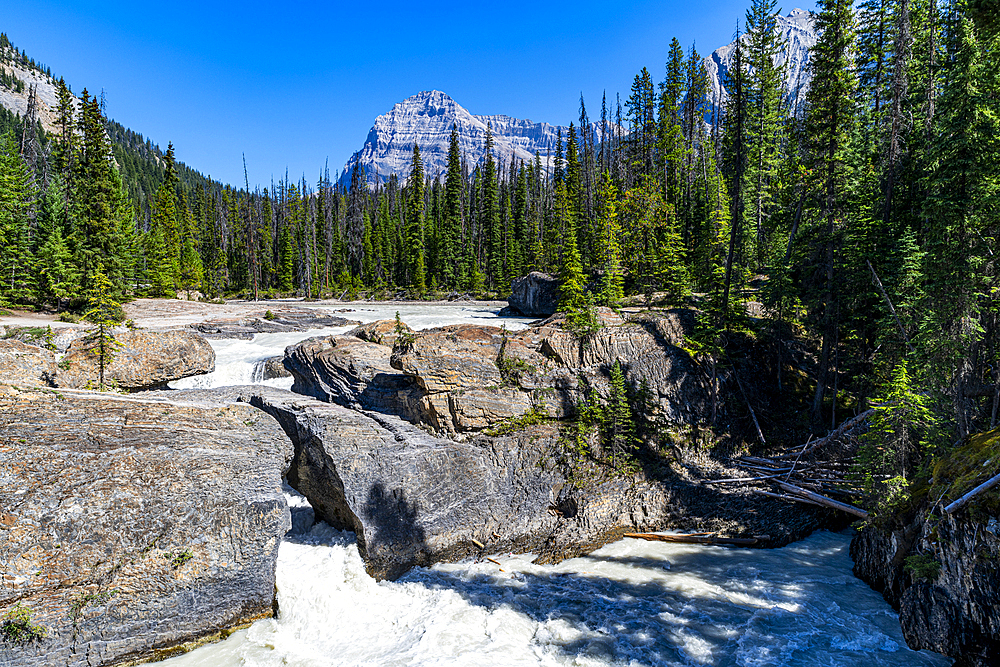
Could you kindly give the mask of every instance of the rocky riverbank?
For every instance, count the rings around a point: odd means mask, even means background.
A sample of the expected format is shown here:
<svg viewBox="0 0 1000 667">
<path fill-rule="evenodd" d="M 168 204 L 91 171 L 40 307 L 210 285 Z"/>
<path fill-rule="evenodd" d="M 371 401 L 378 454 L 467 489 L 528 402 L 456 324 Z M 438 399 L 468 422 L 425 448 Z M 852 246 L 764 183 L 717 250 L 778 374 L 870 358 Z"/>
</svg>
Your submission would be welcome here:
<svg viewBox="0 0 1000 667">
<path fill-rule="evenodd" d="M 682 347 L 695 319 L 690 310 L 631 313 L 627 322 L 608 310 L 599 314 L 604 327 L 583 339 L 568 332 L 557 315 L 520 332 L 478 325 L 458 325 L 417 332 L 390 320 L 367 323 L 342 336 L 315 337 L 288 348 L 280 364 L 293 375 L 295 393 L 258 386 L 186 391 L 144 391 L 130 396 L 50 389 L 66 371 L 47 350 L 13 340 L 0 347 L 0 373 L 27 388 L 7 390 L 0 450 L 18 477 L 3 487 L 19 490 L 3 500 L 4 520 L 14 527 L 0 531 L 0 556 L 21 568 L 4 585 L 0 614 L 24 608 L 48 631 L 45 640 L 8 643 L 0 664 L 105 664 L 152 657 L 270 612 L 275 548 L 289 522 L 279 487 L 282 476 L 309 499 L 319 519 L 355 532 L 368 572 L 379 578 L 395 578 L 414 566 L 513 551 L 534 553 L 542 563 L 590 552 L 628 532 L 673 529 L 755 539 L 757 546 L 782 546 L 821 527 L 844 526 L 845 518 L 825 510 L 703 482 L 745 474 L 708 455 L 703 438 L 713 399 L 704 373 Z M 619 367 L 645 434 L 641 454 L 621 459 L 582 415 L 588 406 L 608 405 L 615 393 L 610 371 Z M 180 358 L 183 340 L 200 336 L 191 330 L 166 333 Z M 132 389 L 157 386 L 158 382 L 132 382 Z M 261 373 L 279 372 L 274 358 Z M 125 502 L 123 516 L 115 516 L 115 502 Z M 55 471 L 72 470 L 64 481 Z"/>
<path fill-rule="evenodd" d="M 972 437 L 968 443 L 937 463 L 930 478 L 919 479 L 911 486 L 911 503 L 865 527 L 850 545 L 855 574 L 877 590 L 899 613 L 902 630 L 910 648 L 924 648 L 954 657 L 958 666 L 986 667 L 997 664 L 1000 653 L 1000 525 L 1000 495 L 996 491 L 985 493 L 954 513 L 945 512 L 944 505 L 1000 470 L 1000 429 Z"/>
<path fill-rule="evenodd" d="M 543 563 L 585 553 L 630 532 L 673 528 L 724 532 L 731 536 L 758 537 L 760 546 L 781 546 L 837 519 L 820 510 L 700 483 L 702 478 L 739 475 L 687 446 L 690 434 L 703 424 L 709 401 L 707 383 L 680 346 L 694 316 L 683 310 L 640 314 L 626 324 L 611 312 L 601 314 L 607 325 L 585 340 L 567 332 L 557 317 L 514 334 L 497 327 L 457 325 L 413 333 L 388 321 L 367 324 L 345 335 L 317 337 L 287 348 L 284 363 L 295 379 L 293 391 L 313 396 L 315 401 L 256 390 L 245 398 L 276 416 L 297 446 L 289 479 L 328 523 L 355 531 L 371 575 L 391 578 L 415 565 L 504 551 L 532 551 Z M 612 391 L 608 372 L 617 362 L 633 392 L 644 396 L 644 417 L 662 427 L 662 437 L 642 463 L 627 469 L 610 465 L 594 428 L 586 428 L 588 456 L 571 443 L 583 404 L 607 401 Z"/>
</svg>

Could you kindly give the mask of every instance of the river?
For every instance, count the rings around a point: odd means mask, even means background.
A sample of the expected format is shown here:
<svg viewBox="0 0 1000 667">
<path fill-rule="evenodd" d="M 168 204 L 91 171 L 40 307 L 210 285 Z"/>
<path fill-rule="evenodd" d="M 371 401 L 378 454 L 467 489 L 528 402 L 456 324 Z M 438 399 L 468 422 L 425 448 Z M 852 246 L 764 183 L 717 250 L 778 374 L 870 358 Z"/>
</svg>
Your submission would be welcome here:
<svg viewBox="0 0 1000 667">
<path fill-rule="evenodd" d="M 472 666 L 653 666 L 682 665 L 741 666 L 841 666 L 950 665 L 952 661 L 935 653 L 910 651 L 903 640 L 896 613 L 873 590 L 852 575 L 848 533 L 820 532 L 782 549 L 760 550 L 622 540 L 583 557 L 548 566 L 533 565 L 531 555 L 507 554 L 480 561 L 416 568 L 396 582 L 377 582 L 366 574 L 353 534 L 314 522 L 306 498 L 287 488 L 294 526 L 280 546 L 277 570 L 278 618 L 259 621 L 225 640 L 162 663 L 171 667 Z M 307 337 L 347 331 L 348 327 L 293 334 L 260 334 L 252 341 L 212 340 L 218 359 L 215 373 L 174 383 L 175 388 L 252 383 L 260 360 L 282 353 L 285 346 Z M 414 329 L 466 322 L 496 324 L 496 311 L 478 307 L 405 305 L 360 308 L 343 316 L 365 322 L 393 317 L 396 311 Z M 523 328 L 529 320 L 504 318 L 508 330 Z M 291 380 L 266 380 L 266 384 L 288 388 Z"/>
</svg>

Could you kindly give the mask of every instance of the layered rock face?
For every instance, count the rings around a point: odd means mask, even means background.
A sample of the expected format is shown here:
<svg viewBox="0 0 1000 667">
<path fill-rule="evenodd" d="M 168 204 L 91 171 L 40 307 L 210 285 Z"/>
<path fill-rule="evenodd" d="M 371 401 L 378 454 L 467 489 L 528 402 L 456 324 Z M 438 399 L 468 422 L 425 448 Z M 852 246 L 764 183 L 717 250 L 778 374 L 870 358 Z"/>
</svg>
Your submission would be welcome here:
<svg viewBox="0 0 1000 667">
<path fill-rule="evenodd" d="M 50 386 L 57 372 L 55 357 L 51 351 L 13 339 L 0 340 L 0 381 L 20 386 Z"/>
<path fill-rule="evenodd" d="M 162 332 L 126 331 L 114 334 L 121 346 L 114 350 L 112 363 L 105 369 L 105 380 L 125 390 L 151 389 L 181 378 L 212 372 L 215 366 L 215 353 L 209 343 L 202 337 L 191 331 L 168 331 Z M 98 358 L 91 343 L 79 338 L 71 344 L 65 357 L 61 360 L 55 383 L 58 387 L 79 388 L 97 384 L 99 375 Z"/>
<path fill-rule="evenodd" d="M 394 579 L 414 566 L 508 551 L 537 553 L 539 562 L 551 562 L 585 553 L 621 537 L 624 532 L 669 527 L 753 534 L 771 531 L 771 545 L 781 545 L 806 534 L 822 523 L 822 510 L 803 510 L 778 501 L 701 486 L 683 475 L 673 485 L 605 475 L 595 470 L 588 485 L 572 483 L 558 461 L 562 451 L 558 424 L 538 424 L 503 436 L 478 436 L 467 443 L 433 436 L 397 416 L 369 410 L 356 410 L 269 387 L 251 386 L 221 390 L 173 392 L 189 400 L 236 400 L 248 402 L 276 417 L 295 445 L 295 456 L 288 474 L 289 483 L 308 498 L 318 517 L 338 528 L 354 531 L 369 574 L 377 578 Z"/>
<path fill-rule="evenodd" d="M 273 614 L 276 550 L 291 521 L 280 483 L 293 453 L 289 441 L 273 418 L 244 404 L 167 402 L 88 392 L 5 389 L 0 396 L 0 560 L 5 566 L 0 584 L 0 617 L 20 604 L 46 632 L 43 640 L 21 643 L 0 640 L 0 665 L 99 665 L 154 658 L 179 644 L 217 636 L 219 632 Z"/>
<path fill-rule="evenodd" d="M 950 514 L 942 510 L 943 506 L 998 472 L 997 455 L 1000 450 L 1000 429 L 975 435 L 966 443 L 935 462 L 933 479 L 927 481 L 916 502 L 895 516 L 867 526 L 852 540 L 851 555 L 855 562 L 854 573 L 876 590 L 899 611 L 903 634 L 910 648 L 931 650 L 956 658 L 956 665 L 982 667 L 995 665 L 1000 657 L 1000 530 L 1000 496 L 995 489 L 978 495 L 970 504 Z"/>
<path fill-rule="evenodd" d="M 377 117 L 362 149 L 351 158 L 344 167 L 342 184 L 349 185 L 353 168 L 357 163 L 364 171 L 364 177 L 369 184 L 386 181 L 394 174 L 404 181 L 410 173 L 414 143 L 419 146 L 425 174 L 432 178 L 447 172 L 447 158 L 452 127 L 457 126 L 461 154 L 471 166 L 484 160 L 487 126 L 491 125 L 494 142 L 494 159 L 507 166 L 513 158 L 530 163 L 538 151 L 545 169 L 551 169 L 557 142 L 557 132 L 561 131 L 565 143 L 569 128 L 499 115 L 485 116 L 473 115 L 445 93 L 438 91 L 423 91 L 397 104 L 387 113 Z M 601 128 L 596 124 L 591 125 L 599 142 Z"/>
<path fill-rule="evenodd" d="M 679 528 L 769 535 L 768 545 L 779 545 L 807 534 L 821 523 L 819 512 L 711 486 L 700 487 L 679 466 L 665 482 L 645 475 L 623 476 L 593 465 L 584 473 L 587 483 L 572 482 L 560 423 L 543 418 L 517 424 L 516 419 L 530 412 L 554 418 L 572 417 L 583 399 L 609 395 L 608 368 L 616 361 L 622 363 L 628 383 L 647 390 L 652 416 L 682 427 L 695 424 L 706 411 L 707 392 L 686 354 L 678 346 L 693 323 L 689 311 L 639 315 L 633 322 L 606 327 L 584 341 L 559 327 L 557 318 L 522 332 L 508 333 L 499 328 L 470 325 L 449 326 L 399 337 L 394 348 L 352 336 L 317 337 L 286 349 L 285 364 L 295 379 L 294 390 L 313 395 L 319 401 L 265 389 L 245 389 L 245 398 L 276 416 L 297 446 L 289 481 L 310 500 L 321 519 L 357 532 L 360 549 L 373 576 L 394 577 L 415 565 L 499 551 L 532 551 L 544 562 L 588 552 L 632 530 Z M 373 331 L 388 331 L 393 323 L 384 320 L 357 331 L 371 340 Z"/>
<path fill-rule="evenodd" d="M 851 550 L 855 574 L 877 590 L 899 611 L 901 626 L 908 645 L 915 649 L 928 649 L 957 659 L 956 665 L 982 667 L 994 666 L 1000 656 L 1000 608 L 997 603 L 1000 592 L 1000 539 L 995 519 L 991 531 L 973 520 L 947 517 L 934 524 L 918 520 L 906 528 L 892 531 L 868 526 L 852 541 Z M 912 572 L 904 569 L 905 558 L 920 552 L 940 563 L 940 573 L 931 581 L 916 578 Z"/>
</svg>

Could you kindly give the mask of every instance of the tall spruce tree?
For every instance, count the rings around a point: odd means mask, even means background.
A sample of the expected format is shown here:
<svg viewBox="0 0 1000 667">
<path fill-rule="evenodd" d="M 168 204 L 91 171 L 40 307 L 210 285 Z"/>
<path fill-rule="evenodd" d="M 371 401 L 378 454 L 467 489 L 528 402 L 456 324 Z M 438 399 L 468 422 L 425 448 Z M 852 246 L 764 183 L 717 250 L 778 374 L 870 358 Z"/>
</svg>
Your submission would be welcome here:
<svg viewBox="0 0 1000 667">
<path fill-rule="evenodd" d="M 807 98 L 806 143 L 809 164 L 812 174 L 810 189 L 815 218 L 817 263 L 822 275 L 817 276 L 818 294 L 815 304 L 820 319 L 819 332 L 822 337 L 818 376 L 812 407 L 813 423 L 819 427 L 825 398 L 833 379 L 832 359 L 838 335 L 838 320 L 840 301 L 840 279 L 836 272 L 840 263 L 850 195 L 847 185 L 849 157 L 849 141 L 856 113 L 854 98 L 856 81 L 852 61 L 854 42 L 852 3 L 848 0 L 821 0 L 814 24 L 820 36 L 810 55 L 812 81 Z"/>
<path fill-rule="evenodd" d="M 407 217 L 405 233 L 406 279 L 408 285 L 420 294 L 426 290 L 425 248 L 424 243 L 425 187 L 423 165 L 418 145 L 414 142 L 410 173 L 407 183 Z"/>
</svg>

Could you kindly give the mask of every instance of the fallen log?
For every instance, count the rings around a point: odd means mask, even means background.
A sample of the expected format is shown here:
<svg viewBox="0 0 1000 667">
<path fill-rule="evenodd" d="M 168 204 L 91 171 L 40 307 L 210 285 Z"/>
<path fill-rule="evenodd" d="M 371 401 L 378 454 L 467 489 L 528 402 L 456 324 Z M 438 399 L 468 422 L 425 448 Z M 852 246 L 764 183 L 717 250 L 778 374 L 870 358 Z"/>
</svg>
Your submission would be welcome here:
<svg viewBox="0 0 1000 667">
<path fill-rule="evenodd" d="M 945 507 L 945 512 L 950 514 L 956 511 L 965 505 L 973 498 L 977 495 L 994 487 L 1000 483 L 1000 473 L 970 491 Z"/>
<path fill-rule="evenodd" d="M 785 482 L 776 482 L 779 487 L 786 492 L 804 497 L 816 503 L 833 509 L 837 509 L 851 514 L 867 520 L 869 516 L 868 512 L 864 510 L 848 504 L 840 502 L 801 487 Z"/>
<path fill-rule="evenodd" d="M 821 505 L 801 497 L 800 497 L 770 492 L 757 489 L 752 489 L 751 491 L 757 494 L 779 499 L 811 505 L 819 507 L 824 507 Z"/>
<path fill-rule="evenodd" d="M 869 417 L 876 411 L 874 409 L 870 409 L 862 413 L 846 420 L 834 430 L 827 435 L 818 439 L 799 453 L 788 453 L 777 455 L 773 457 L 776 460 L 795 458 L 813 451 L 858 427 Z"/>
<path fill-rule="evenodd" d="M 717 544 L 740 546 L 749 546 L 754 545 L 761 541 L 757 538 L 734 538 L 718 537 L 710 535 L 680 534 L 672 534 L 664 535 L 649 533 L 626 533 L 623 537 L 653 541 L 658 541 L 676 543 Z"/>
<path fill-rule="evenodd" d="M 727 483 L 752 482 L 772 479 L 783 476 L 781 473 L 776 475 L 769 475 L 756 477 L 736 478 L 719 479 L 711 480 L 704 480 L 700 483 L 704 485 Z"/>
</svg>

